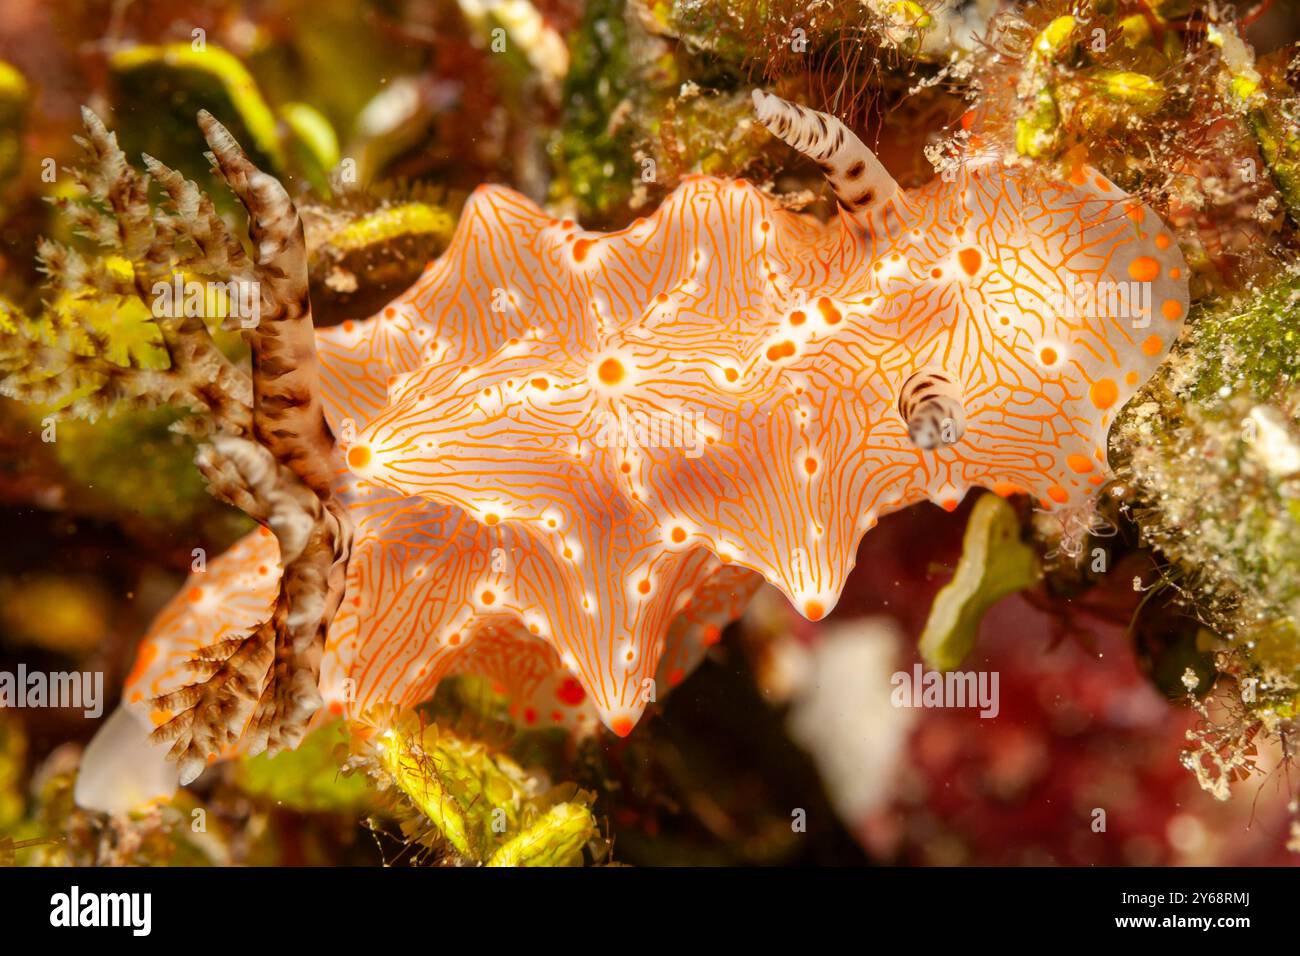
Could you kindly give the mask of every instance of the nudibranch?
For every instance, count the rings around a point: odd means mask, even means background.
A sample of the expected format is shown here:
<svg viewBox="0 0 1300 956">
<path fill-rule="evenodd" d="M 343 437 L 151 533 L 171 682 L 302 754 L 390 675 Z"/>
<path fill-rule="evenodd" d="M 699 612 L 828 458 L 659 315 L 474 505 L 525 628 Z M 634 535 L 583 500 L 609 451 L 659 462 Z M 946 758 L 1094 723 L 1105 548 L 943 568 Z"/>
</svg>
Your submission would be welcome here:
<svg viewBox="0 0 1300 956">
<path fill-rule="evenodd" d="M 501 186 L 482 186 L 469 199 L 449 247 L 409 290 L 372 318 L 317 331 L 325 414 L 339 443 L 334 492 L 351 508 L 356 528 L 346 598 L 329 631 L 320 677 L 323 711 L 361 721 L 384 707 L 406 708 L 429 698 L 446 675 L 478 674 L 506 694 L 519 723 L 629 733 L 651 701 L 681 680 L 765 580 L 811 621 L 829 614 L 845 586 L 861 536 L 884 514 L 926 499 L 952 510 L 972 486 L 1030 495 L 1044 510 L 1084 513 L 1109 477 L 1105 438 L 1115 415 L 1168 353 L 1189 308 L 1186 266 L 1171 234 L 1152 210 L 1085 165 L 1062 181 L 982 156 L 916 190 L 901 189 L 870 150 L 837 119 L 755 91 L 757 120 L 823 169 L 840 207 L 830 223 L 789 211 L 745 180 L 690 177 L 652 214 L 615 233 L 588 232 Z M 274 601 L 279 566 L 276 539 L 261 529 L 192 577 L 145 637 L 119 713 L 104 733 L 98 765 L 139 745 L 136 730 L 167 720 L 150 702 L 192 679 L 185 662 L 204 646 L 257 625 Z M 154 749 L 159 791 L 173 784 Z"/>
</svg>

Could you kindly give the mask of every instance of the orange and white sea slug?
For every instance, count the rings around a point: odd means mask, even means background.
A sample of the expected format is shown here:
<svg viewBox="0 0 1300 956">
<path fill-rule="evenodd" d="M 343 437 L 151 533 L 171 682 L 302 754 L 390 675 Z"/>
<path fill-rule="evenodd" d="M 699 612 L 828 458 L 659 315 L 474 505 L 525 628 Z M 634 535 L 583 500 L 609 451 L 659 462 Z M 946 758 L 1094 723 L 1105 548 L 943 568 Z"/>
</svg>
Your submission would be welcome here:
<svg viewBox="0 0 1300 956">
<path fill-rule="evenodd" d="M 1105 441 L 1112 418 L 1168 352 L 1188 311 L 1187 269 L 1169 232 L 1150 210 L 1086 166 L 1061 183 L 985 158 L 916 190 L 900 189 L 876 158 L 838 119 L 755 92 L 757 119 L 824 169 L 841 207 L 830 224 L 787 211 L 746 181 L 690 177 L 649 217 L 606 235 L 553 219 L 511 189 L 486 185 L 471 196 L 450 246 L 411 289 L 371 319 L 318 332 L 326 415 L 343 448 L 335 488 L 357 519 L 347 596 L 330 630 L 320 682 L 327 709 L 359 719 L 378 705 L 410 706 L 428 698 L 447 674 L 481 673 L 507 692 L 520 722 L 630 731 L 654 696 L 681 679 L 763 579 L 780 589 L 803 615 L 815 621 L 831 611 L 845 586 L 860 538 L 883 514 L 926 499 L 951 510 L 972 486 L 1029 494 L 1046 510 L 1083 511 L 1109 476 Z M 149 700 L 188 681 L 184 660 L 223 633 L 253 627 L 273 602 L 278 564 L 276 539 L 264 531 L 251 535 L 186 585 L 147 636 L 126 691 L 129 707 L 147 715 Z"/>
</svg>

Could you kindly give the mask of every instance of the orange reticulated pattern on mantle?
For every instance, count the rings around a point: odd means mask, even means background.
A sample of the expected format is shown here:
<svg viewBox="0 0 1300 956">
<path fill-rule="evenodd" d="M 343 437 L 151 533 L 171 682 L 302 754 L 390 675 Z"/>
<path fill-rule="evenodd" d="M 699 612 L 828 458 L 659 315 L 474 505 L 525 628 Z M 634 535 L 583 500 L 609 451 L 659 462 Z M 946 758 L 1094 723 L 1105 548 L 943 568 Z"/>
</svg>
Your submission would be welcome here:
<svg viewBox="0 0 1300 956">
<path fill-rule="evenodd" d="M 831 612 L 844 586 L 861 536 L 885 513 L 925 499 L 952 509 L 972 486 L 1030 494 L 1041 507 L 1064 512 L 1086 509 L 1109 474 L 1104 445 L 1112 418 L 1166 355 L 1187 313 L 1186 265 L 1159 218 L 1094 171 L 1081 167 L 1067 182 L 1039 183 L 1029 173 L 985 161 L 918 190 L 889 193 L 868 212 L 826 224 L 786 211 L 747 182 L 692 177 L 649 216 L 614 234 L 593 233 L 551 218 L 509 188 L 483 186 L 470 198 L 449 249 L 412 288 L 373 318 L 318 332 L 327 415 L 340 445 L 337 489 L 358 523 L 347 596 L 329 635 L 321 690 L 333 711 L 359 714 L 381 702 L 407 706 L 429 697 L 442 676 L 479 673 L 512 698 L 512 713 L 523 723 L 630 731 L 652 698 L 680 681 L 765 579 L 812 620 Z M 129 687 L 144 700 L 187 681 L 181 648 L 213 641 L 214 630 L 251 627 L 273 601 L 278 555 L 273 537 L 254 534 L 193 579 L 157 621 Z M 939 369 L 955 384 L 966 419 L 959 440 L 927 450 L 914 443 L 897 405 L 903 385 L 924 369 Z"/>
</svg>

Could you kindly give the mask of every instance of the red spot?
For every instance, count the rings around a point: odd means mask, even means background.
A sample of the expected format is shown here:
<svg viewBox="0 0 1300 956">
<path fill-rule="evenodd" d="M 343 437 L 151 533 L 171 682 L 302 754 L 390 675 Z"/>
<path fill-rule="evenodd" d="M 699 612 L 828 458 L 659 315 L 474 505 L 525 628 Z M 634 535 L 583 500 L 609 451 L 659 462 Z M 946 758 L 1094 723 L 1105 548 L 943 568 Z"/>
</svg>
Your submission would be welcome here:
<svg viewBox="0 0 1300 956">
<path fill-rule="evenodd" d="M 586 694 L 580 683 L 574 677 L 566 677 L 559 686 L 556 693 L 557 698 L 563 703 L 569 706 L 578 706 L 585 700 Z"/>
<path fill-rule="evenodd" d="M 524 722 L 530 725 L 536 723 L 537 715 L 536 710 L 530 707 L 525 709 L 523 712 L 523 716 Z"/>
<path fill-rule="evenodd" d="M 676 686 L 681 683 L 685 676 L 684 671 L 680 668 L 674 668 L 669 672 L 668 679 L 670 686 Z"/>
<path fill-rule="evenodd" d="M 706 646 L 712 646 L 717 644 L 721 638 L 721 631 L 719 627 L 711 625 L 704 629 L 702 637 L 702 644 Z"/>
</svg>

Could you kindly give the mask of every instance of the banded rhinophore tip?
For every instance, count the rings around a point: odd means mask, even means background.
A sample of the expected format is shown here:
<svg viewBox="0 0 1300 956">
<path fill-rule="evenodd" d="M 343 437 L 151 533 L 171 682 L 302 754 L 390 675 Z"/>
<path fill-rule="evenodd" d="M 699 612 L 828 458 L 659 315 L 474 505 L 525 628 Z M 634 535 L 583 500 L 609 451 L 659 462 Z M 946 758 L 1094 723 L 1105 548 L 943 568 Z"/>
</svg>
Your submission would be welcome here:
<svg viewBox="0 0 1300 956">
<path fill-rule="evenodd" d="M 815 162 L 827 178 L 841 208 L 863 226 L 868 225 L 871 212 L 892 197 L 899 187 L 871 150 L 838 119 L 828 114 L 793 104 L 771 94 L 755 89 L 752 93 L 756 117 L 770 132 Z"/>
</svg>

